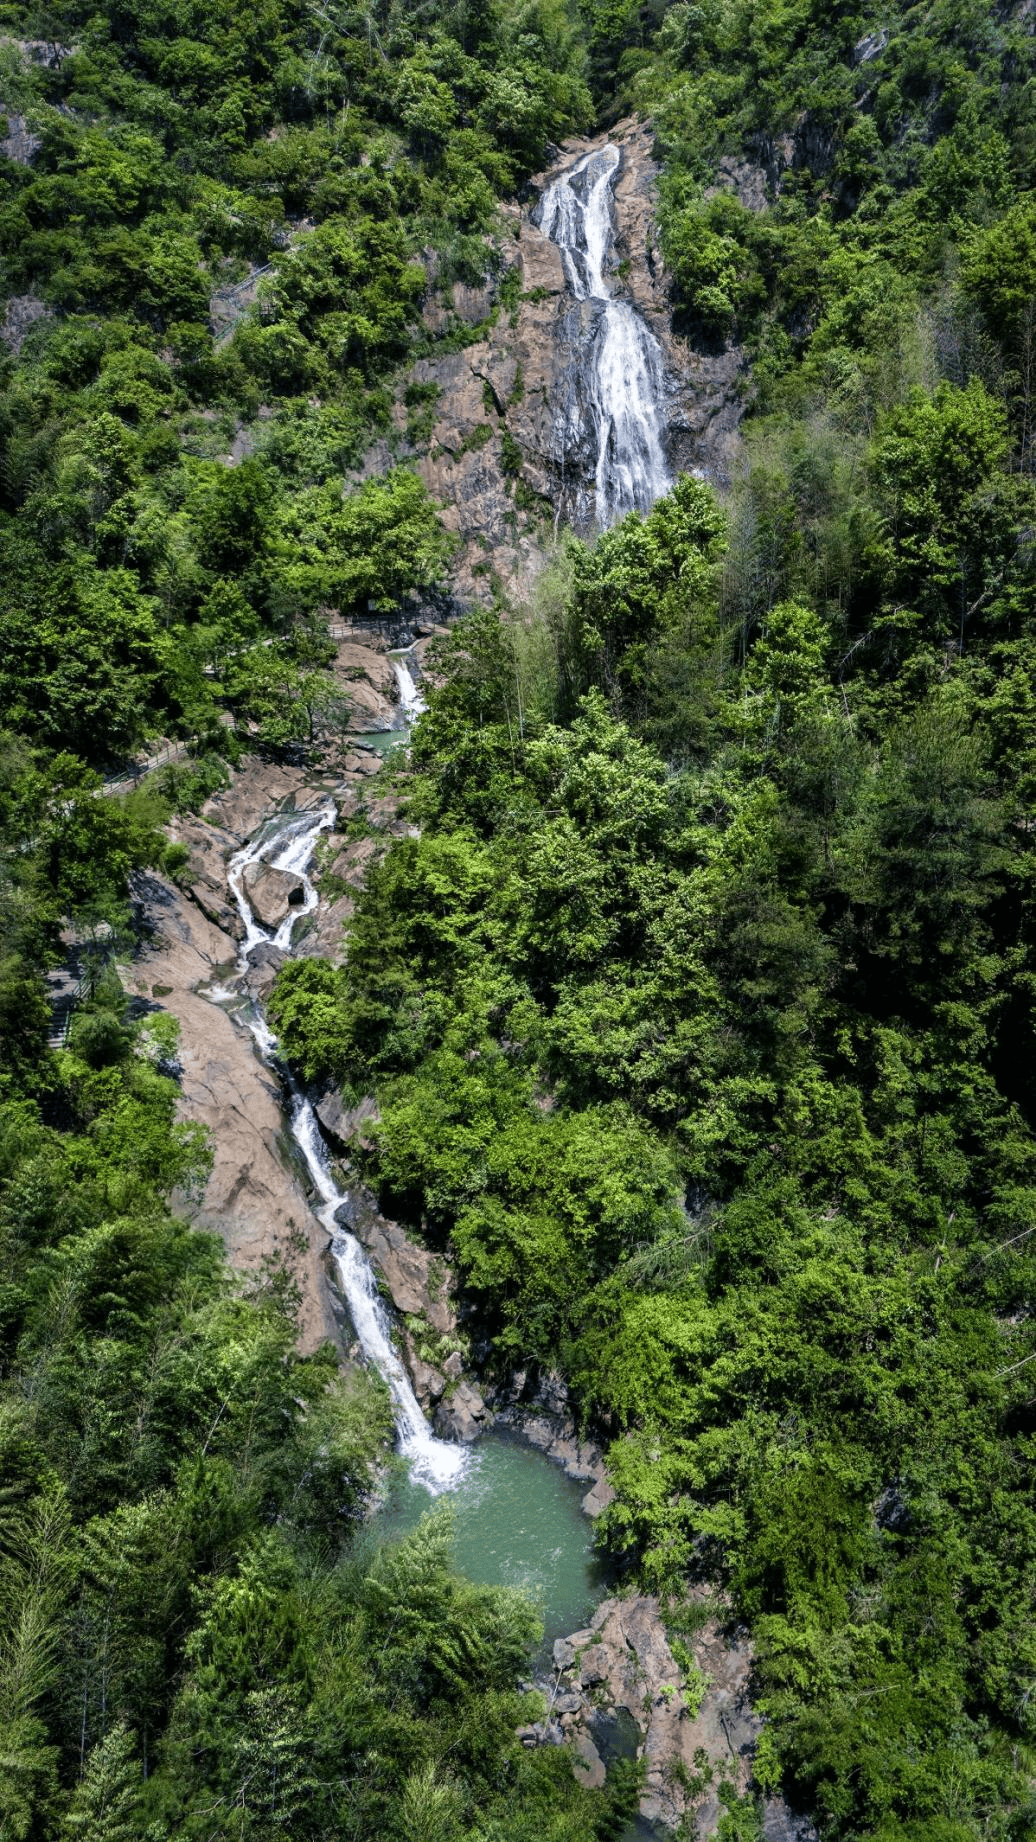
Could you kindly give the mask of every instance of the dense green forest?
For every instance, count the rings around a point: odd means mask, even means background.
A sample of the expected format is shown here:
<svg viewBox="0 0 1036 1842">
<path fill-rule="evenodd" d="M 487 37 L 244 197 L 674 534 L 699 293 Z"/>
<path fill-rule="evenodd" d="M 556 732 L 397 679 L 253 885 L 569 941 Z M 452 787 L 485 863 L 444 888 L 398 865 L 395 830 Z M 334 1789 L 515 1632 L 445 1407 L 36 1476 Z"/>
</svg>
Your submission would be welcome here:
<svg viewBox="0 0 1036 1842">
<path fill-rule="evenodd" d="M 168 803 L 197 803 L 237 745 L 228 715 L 272 751 L 297 748 L 336 712 L 323 610 L 391 606 L 442 581 L 452 547 L 417 477 L 401 464 L 343 498 L 340 478 L 392 424 L 414 358 L 471 335 L 458 322 L 431 336 L 421 302 L 502 263 L 495 212 L 565 135 L 638 109 L 655 123 L 661 236 L 679 325 L 703 351 L 736 342 L 748 360 L 743 478 L 722 498 L 694 479 L 589 545 L 567 540 L 529 605 L 476 612 L 440 646 L 441 684 L 416 732 L 404 794 L 418 835 L 391 846 L 352 922 L 345 968 L 297 961 L 277 981 L 276 1021 L 303 1078 L 379 1095 L 381 1122 L 366 1166 L 389 1208 L 453 1257 L 490 1342 L 489 1368 L 560 1367 L 618 1490 L 600 1533 L 634 1579 L 677 1599 L 690 1579 L 714 1583 L 751 1624 L 764 1729 L 755 1775 L 845 1842 L 1022 1842 L 1036 1831 L 1036 1511 L 1033 1500 L 1036 1177 L 1032 848 L 1036 775 L 1033 428 L 1036 351 L 1036 62 L 1029 9 L 942 0 L 922 9 L 779 0 L 314 3 L 0 8 L 0 101 L 33 137 L 32 160 L 3 160 L 0 262 L 20 347 L 4 359 L 0 405 L 0 1238 L 0 1833 L 7 1839 L 400 1837 L 402 1842 L 579 1842 L 620 1832 L 629 1785 L 582 1793 L 561 1753 L 516 1745 L 531 1618 L 521 1601 L 455 1579 L 442 1522 L 379 1554 L 361 1531 L 390 1416 L 376 1384 L 294 1353 L 292 1288 L 281 1272 L 234 1285 L 215 1242 L 177 1223 L 167 1198 L 203 1175 L 205 1144 L 175 1122 L 175 1041 L 105 977 L 56 1052 L 39 970 L 56 957 L 61 926 L 123 930 L 130 870 L 165 860 Z M 129 800 L 96 798 L 99 775 L 156 734 L 196 737 L 201 767 Z M 765 176 L 772 203 L 754 211 L 717 174 Z"/>
</svg>

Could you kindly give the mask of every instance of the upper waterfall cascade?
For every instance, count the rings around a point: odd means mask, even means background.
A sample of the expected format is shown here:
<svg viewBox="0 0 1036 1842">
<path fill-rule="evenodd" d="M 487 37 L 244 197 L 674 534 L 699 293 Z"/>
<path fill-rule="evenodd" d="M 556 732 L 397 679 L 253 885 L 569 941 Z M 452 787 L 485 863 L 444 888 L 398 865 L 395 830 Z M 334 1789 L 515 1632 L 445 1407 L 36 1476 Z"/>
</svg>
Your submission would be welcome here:
<svg viewBox="0 0 1036 1842">
<path fill-rule="evenodd" d="M 573 404 L 564 413 L 567 426 L 559 432 L 565 445 L 575 446 L 582 434 L 584 416 L 589 415 L 596 441 L 596 521 L 602 529 L 634 509 L 645 512 L 672 486 L 662 445 L 662 355 L 660 345 L 632 304 L 612 297 L 603 273 L 612 239 L 613 187 L 620 160 L 619 148 L 610 143 L 584 156 L 545 191 L 539 214 L 540 230 L 560 248 L 567 284 L 577 300 L 599 303 L 590 332 L 586 365 L 579 368 L 584 402 Z"/>
</svg>

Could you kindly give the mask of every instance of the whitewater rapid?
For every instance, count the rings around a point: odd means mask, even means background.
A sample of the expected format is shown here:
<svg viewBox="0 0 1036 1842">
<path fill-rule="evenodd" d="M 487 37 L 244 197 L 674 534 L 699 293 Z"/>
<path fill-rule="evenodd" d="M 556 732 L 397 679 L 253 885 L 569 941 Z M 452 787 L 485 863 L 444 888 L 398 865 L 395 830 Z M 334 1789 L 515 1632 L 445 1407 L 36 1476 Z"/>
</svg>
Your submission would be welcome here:
<svg viewBox="0 0 1036 1842">
<path fill-rule="evenodd" d="M 563 451 L 578 447 L 588 418 L 595 452 L 595 512 L 597 525 L 603 529 L 634 509 L 645 513 L 672 485 L 662 445 L 663 362 L 659 343 L 631 303 L 613 298 L 604 274 L 611 243 L 613 186 L 620 160 L 619 148 L 609 143 L 582 158 L 547 189 L 539 209 L 539 229 L 559 247 L 568 286 L 577 301 L 594 303 L 586 355 L 579 368 L 579 391 L 563 415 L 560 434 Z"/>
</svg>

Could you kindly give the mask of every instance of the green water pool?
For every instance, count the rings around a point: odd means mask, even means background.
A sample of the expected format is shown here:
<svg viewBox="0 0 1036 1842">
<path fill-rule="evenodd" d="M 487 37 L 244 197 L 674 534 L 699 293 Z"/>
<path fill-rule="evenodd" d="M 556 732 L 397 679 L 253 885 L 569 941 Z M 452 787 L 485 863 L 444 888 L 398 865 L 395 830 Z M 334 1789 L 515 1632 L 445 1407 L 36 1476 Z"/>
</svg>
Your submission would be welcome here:
<svg viewBox="0 0 1036 1842">
<path fill-rule="evenodd" d="M 398 1537 L 410 1532 L 435 1501 L 447 1501 L 453 1509 L 455 1561 L 459 1571 L 479 1584 L 522 1586 L 533 1596 L 544 1622 L 544 1642 L 534 1662 L 541 1668 L 548 1664 L 554 1639 L 585 1626 L 609 1588 L 609 1568 L 592 1550 L 592 1521 L 581 1511 L 581 1498 L 590 1486 L 568 1479 L 561 1469 L 536 1450 L 504 1432 L 494 1431 L 483 1436 L 471 1449 L 468 1466 L 455 1490 L 433 1500 L 425 1488 L 403 1477 L 394 1481 L 374 1526 L 379 1537 Z"/>
<path fill-rule="evenodd" d="M 405 728 L 385 731 L 362 732 L 351 738 L 357 745 L 361 745 L 379 754 L 386 754 L 392 749 L 405 746 L 409 740 L 409 730 Z"/>
</svg>

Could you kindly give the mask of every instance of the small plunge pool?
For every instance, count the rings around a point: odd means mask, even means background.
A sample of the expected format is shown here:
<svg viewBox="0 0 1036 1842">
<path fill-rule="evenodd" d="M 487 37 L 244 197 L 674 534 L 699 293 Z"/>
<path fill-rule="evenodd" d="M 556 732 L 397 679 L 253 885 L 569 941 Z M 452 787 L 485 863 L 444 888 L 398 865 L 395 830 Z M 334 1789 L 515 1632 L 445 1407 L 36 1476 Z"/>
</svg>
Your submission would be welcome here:
<svg viewBox="0 0 1036 1842">
<path fill-rule="evenodd" d="M 454 1511 L 454 1557 L 458 1571 L 479 1584 L 525 1587 L 533 1597 L 544 1623 L 544 1641 L 533 1661 L 537 1671 L 550 1669 L 553 1640 L 587 1625 L 597 1605 L 607 1594 L 612 1576 L 608 1562 L 593 1552 L 593 1521 L 582 1512 L 581 1500 L 590 1485 L 574 1481 L 540 1452 L 504 1430 L 493 1429 L 471 1446 L 469 1461 L 456 1489 L 437 1499 L 403 1475 L 391 1483 L 385 1503 L 374 1519 L 373 1530 L 378 1537 L 398 1538 L 410 1532 L 437 1501 L 449 1502 Z"/>
</svg>

